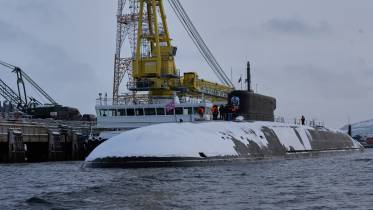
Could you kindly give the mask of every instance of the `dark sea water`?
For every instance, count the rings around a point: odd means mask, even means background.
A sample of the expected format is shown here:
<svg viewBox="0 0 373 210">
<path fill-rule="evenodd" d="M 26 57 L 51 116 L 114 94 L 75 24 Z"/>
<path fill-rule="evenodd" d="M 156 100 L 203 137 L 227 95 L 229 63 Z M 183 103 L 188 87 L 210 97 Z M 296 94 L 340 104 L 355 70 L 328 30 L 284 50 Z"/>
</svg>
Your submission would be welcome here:
<svg viewBox="0 0 373 210">
<path fill-rule="evenodd" d="M 373 209 L 373 150 L 367 150 L 363 153 L 359 152 L 348 154 L 289 160 L 280 160 L 260 161 L 239 165 L 185 168 L 141 169 L 89 169 L 81 167 L 83 162 L 43 163 L 30 164 L 0 165 L 0 209 L 132 209 Z"/>
</svg>

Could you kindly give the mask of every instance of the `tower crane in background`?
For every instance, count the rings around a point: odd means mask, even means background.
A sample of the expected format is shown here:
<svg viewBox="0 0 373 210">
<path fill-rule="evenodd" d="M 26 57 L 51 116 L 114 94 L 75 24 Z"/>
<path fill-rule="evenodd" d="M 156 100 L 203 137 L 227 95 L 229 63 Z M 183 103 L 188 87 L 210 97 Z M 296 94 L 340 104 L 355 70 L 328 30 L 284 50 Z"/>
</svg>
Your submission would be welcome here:
<svg viewBox="0 0 373 210">
<path fill-rule="evenodd" d="M 163 0 L 118 0 L 117 27 L 117 38 L 114 68 L 113 99 L 114 103 L 119 101 L 121 97 L 120 92 L 120 86 L 126 74 L 128 76 L 127 89 L 134 92 L 141 91 L 147 91 L 152 99 L 170 98 L 176 93 L 180 95 L 204 96 L 209 98 L 213 101 L 226 100 L 228 93 L 234 89 L 234 85 L 222 69 L 193 24 L 182 5 L 178 0 L 168 0 L 173 10 L 201 54 L 222 84 L 206 81 L 199 78 L 197 73 L 193 72 L 187 72 L 182 76 L 176 67 L 175 58 L 178 48 L 172 45 L 164 7 Z M 128 39 L 131 53 L 130 57 L 122 57 L 124 45 L 126 39 Z"/>
</svg>

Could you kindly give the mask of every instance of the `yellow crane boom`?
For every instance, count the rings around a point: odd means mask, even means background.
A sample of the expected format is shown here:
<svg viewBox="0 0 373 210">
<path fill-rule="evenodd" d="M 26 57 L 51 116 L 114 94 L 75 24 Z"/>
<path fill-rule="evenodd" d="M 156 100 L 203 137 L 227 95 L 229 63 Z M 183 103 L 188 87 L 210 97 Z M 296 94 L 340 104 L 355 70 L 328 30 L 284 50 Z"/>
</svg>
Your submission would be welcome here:
<svg viewBox="0 0 373 210">
<path fill-rule="evenodd" d="M 199 96 L 202 94 L 209 98 L 213 101 L 217 101 L 226 100 L 228 96 L 228 92 L 229 94 L 233 89 L 225 85 L 223 85 L 216 83 L 211 82 L 200 79 L 199 78 L 198 74 L 194 72 L 186 72 L 188 73 L 184 73 L 184 75 L 182 79 L 182 83 L 183 87 L 187 88 L 187 92 L 192 95 Z"/>
<path fill-rule="evenodd" d="M 228 93 L 232 91 L 232 87 L 211 82 L 199 79 L 197 73 L 192 72 L 186 73 L 182 77 L 176 68 L 175 59 L 177 48 L 172 45 L 167 23 L 163 0 L 136 0 L 138 7 L 138 15 L 137 24 L 135 53 L 132 62 L 132 75 L 133 79 L 128 86 L 131 91 L 148 91 L 151 97 L 159 98 L 172 97 L 175 91 L 179 94 L 188 95 L 205 95 L 208 97 L 226 99 Z"/>
</svg>

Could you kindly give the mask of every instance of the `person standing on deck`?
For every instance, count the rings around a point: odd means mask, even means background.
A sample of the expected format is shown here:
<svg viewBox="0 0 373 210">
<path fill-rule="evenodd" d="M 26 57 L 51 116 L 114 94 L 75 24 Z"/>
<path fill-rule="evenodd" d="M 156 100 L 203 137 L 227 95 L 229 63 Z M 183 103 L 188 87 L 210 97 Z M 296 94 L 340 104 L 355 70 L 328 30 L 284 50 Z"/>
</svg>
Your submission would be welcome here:
<svg viewBox="0 0 373 210">
<path fill-rule="evenodd" d="M 305 118 L 302 114 L 301 120 L 301 124 L 304 125 L 305 125 Z"/>
<path fill-rule="evenodd" d="M 220 120 L 224 120 L 224 115 L 223 117 L 224 111 L 224 105 L 220 105 L 219 110 L 219 118 Z"/>
<path fill-rule="evenodd" d="M 213 120 L 217 120 L 218 118 L 218 106 L 217 105 L 213 105 L 212 109 L 211 109 L 213 117 Z"/>
</svg>

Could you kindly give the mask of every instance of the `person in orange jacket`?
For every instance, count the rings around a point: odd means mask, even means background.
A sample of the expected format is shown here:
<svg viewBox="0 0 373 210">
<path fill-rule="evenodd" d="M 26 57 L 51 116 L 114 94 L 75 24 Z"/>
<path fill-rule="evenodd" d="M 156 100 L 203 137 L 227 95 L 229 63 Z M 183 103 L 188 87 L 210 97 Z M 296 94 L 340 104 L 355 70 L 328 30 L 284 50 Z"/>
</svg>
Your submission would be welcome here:
<svg viewBox="0 0 373 210">
<path fill-rule="evenodd" d="M 204 119 L 203 118 L 205 112 L 205 108 L 203 107 L 199 107 L 197 111 L 200 117 L 200 119 Z"/>
<path fill-rule="evenodd" d="M 217 120 L 218 119 L 218 115 L 219 111 L 218 110 L 218 106 L 217 105 L 213 105 L 212 109 L 211 109 L 213 116 L 213 120 Z"/>
</svg>

